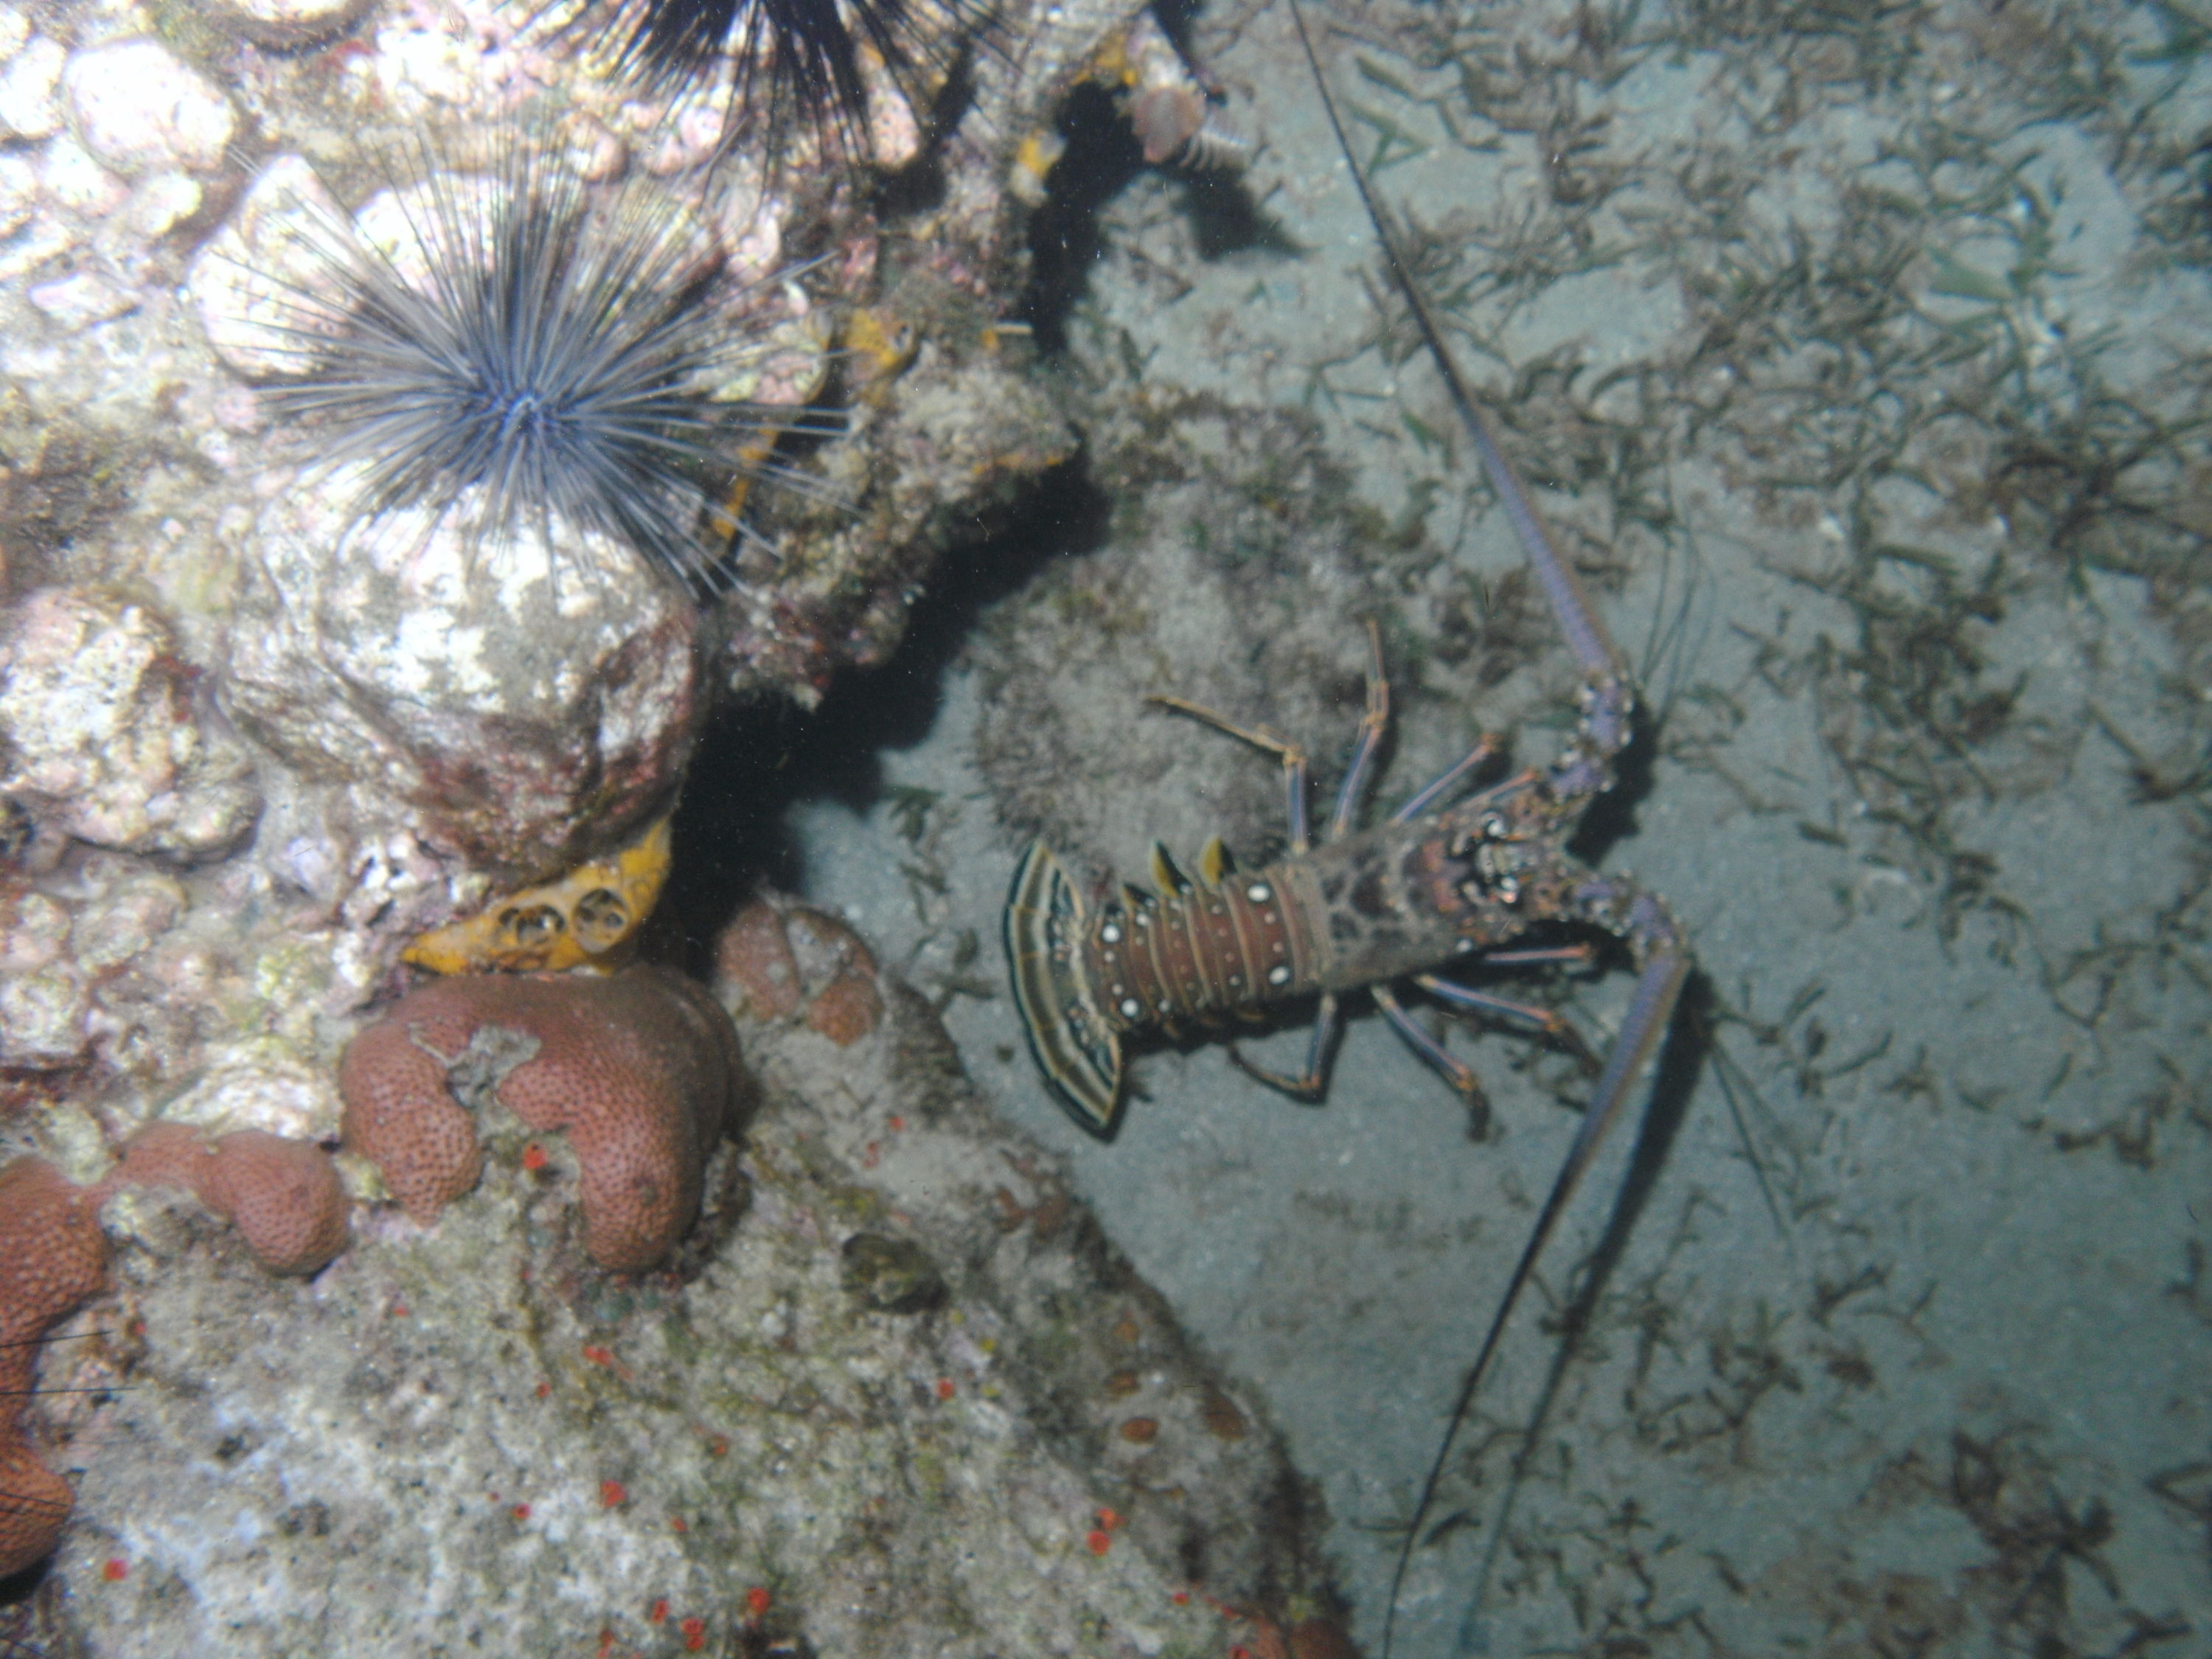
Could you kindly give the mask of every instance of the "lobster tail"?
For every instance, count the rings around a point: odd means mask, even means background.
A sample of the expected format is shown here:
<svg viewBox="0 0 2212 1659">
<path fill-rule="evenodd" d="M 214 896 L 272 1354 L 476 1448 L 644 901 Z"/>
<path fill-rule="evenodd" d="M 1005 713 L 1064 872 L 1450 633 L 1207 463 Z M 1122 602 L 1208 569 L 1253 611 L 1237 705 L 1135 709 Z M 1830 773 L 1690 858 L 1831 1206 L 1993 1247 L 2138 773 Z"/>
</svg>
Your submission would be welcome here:
<svg viewBox="0 0 2212 1659">
<path fill-rule="evenodd" d="M 1122 1065 L 1119 1036 L 1094 1002 L 1080 960 L 1086 917 L 1081 896 L 1051 851 L 1041 841 L 1031 844 L 1015 870 L 1004 915 L 1004 940 L 1014 1000 L 1030 1051 L 1052 1091 L 1079 1126 L 1102 1139 L 1110 1134 L 1117 1115 Z"/>
</svg>

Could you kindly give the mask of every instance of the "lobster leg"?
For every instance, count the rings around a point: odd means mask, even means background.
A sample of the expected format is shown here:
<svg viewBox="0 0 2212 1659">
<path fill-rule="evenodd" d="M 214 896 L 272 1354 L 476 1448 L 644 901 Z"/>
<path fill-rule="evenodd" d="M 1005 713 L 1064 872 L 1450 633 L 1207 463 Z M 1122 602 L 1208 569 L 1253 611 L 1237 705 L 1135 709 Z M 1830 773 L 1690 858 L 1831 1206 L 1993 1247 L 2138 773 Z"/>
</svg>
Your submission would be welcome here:
<svg viewBox="0 0 2212 1659">
<path fill-rule="evenodd" d="M 1463 758 L 1416 793 L 1392 814 L 1392 822 L 1407 823 L 1419 817 L 1440 802 L 1468 775 L 1496 757 L 1503 750 L 1503 741 L 1492 733 L 1483 733 Z"/>
<path fill-rule="evenodd" d="M 1263 727 L 1246 727 L 1200 704 L 1171 695 L 1157 695 L 1146 699 L 1152 703 L 1186 715 L 1279 759 L 1285 771 L 1291 854 L 1301 855 L 1310 849 L 1309 826 L 1309 760 L 1304 747 Z"/>
<path fill-rule="evenodd" d="M 1389 695 L 1382 660 L 1379 629 L 1371 620 L 1367 623 L 1370 663 L 1365 683 L 1365 705 L 1351 761 L 1324 834 L 1332 841 L 1348 832 L 1371 784 L 1375 762 L 1389 727 Z M 1310 851 L 1308 757 L 1302 746 L 1263 727 L 1245 726 L 1202 705 L 1178 696 L 1162 695 L 1146 701 L 1199 720 L 1233 738 L 1279 757 L 1285 770 L 1291 854 L 1297 856 Z"/>
<path fill-rule="evenodd" d="M 1350 831 L 1372 781 L 1375 764 L 1389 724 L 1389 686 L 1384 675 L 1378 627 L 1370 619 L 1366 625 L 1370 651 L 1370 663 L 1365 683 L 1365 703 L 1351 763 L 1342 783 L 1328 826 L 1327 839 L 1334 841 Z"/>
<path fill-rule="evenodd" d="M 1227 1044 L 1226 1052 L 1231 1061 L 1249 1076 L 1307 1104 L 1319 1104 L 1324 1097 L 1345 1022 L 1336 994 L 1327 992 L 1321 994 L 1304 1071 L 1297 1075 L 1271 1070 L 1245 1058 L 1235 1043 Z"/>
<path fill-rule="evenodd" d="M 1455 1008 L 1520 1020 L 1536 1027 L 1543 1036 L 1579 1056 L 1595 1071 L 1597 1062 L 1571 1023 L 1554 1010 L 1501 998 L 1431 974 L 1414 975 L 1413 982 L 1428 994 Z M 1550 953 L 1516 953 L 1526 960 L 1530 954 L 1544 960 Z M 1492 957 L 1485 957 L 1486 963 L 1496 960 Z"/>
<path fill-rule="evenodd" d="M 1382 660 L 1379 630 L 1370 620 L 1367 626 L 1370 660 L 1365 684 L 1365 705 L 1352 758 L 1327 828 L 1327 839 L 1334 840 L 1348 832 L 1371 784 L 1375 763 L 1388 729 L 1389 713 L 1389 687 Z M 1331 991 L 1321 994 L 1304 1071 L 1295 1075 L 1274 1071 L 1246 1059 L 1233 1042 L 1226 1049 L 1231 1061 L 1249 1076 L 1305 1103 L 1319 1103 L 1325 1095 L 1344 1023 L 1339 998 Z M 1302 770 L 1294 792 L 1293 854 L 1308 850 L 1304 837 L 1304 778 Z M 1157 700 L 1251 741 L 1250 736 L 1197 706 L 1164 697 Z"/>
<path fill-rule="evenodd" d="M 1487 1100 L 1474 1070 L 1448 1052 L 1442 1043 L 1420 1027 L 1387 987 L 1371 987 L 1370 994 L 1398 1036 L 1476 1112 L 1487 1116 Z"/>
</svg>

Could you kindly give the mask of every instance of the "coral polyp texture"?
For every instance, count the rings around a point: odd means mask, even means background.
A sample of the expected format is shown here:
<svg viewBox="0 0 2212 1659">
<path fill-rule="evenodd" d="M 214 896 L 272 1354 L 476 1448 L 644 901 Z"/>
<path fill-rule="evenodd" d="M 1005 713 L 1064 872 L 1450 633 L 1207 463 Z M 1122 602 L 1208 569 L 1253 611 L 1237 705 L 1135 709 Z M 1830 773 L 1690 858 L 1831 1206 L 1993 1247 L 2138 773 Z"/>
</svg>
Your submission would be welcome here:
<svg viewBox="0 0 2212 1659">
<path fill-rule="evenodd" d="M 26 1157 L 0 1168 L 0 1580 L 36 1564 L 52 1551 L 70 1512 L 71 1487 L 37 1456 L 21 1425 L 21 1413 L 33 1392 L 39 1348 L 48 1330 L 102 1287 L 108 1258 L 94 1198 L 42 1159 Z"/>
<path fill-rule="evenodd" d="M 614 1272 L 641 1272 L 659 1263 L 697 1218 L 706 1158 L 750 1091 L 730 1019 L 704 990 L 672 973 L 644 968 L 612 978 L 482 975 L 445 980 L 410 994 L 349 1046 L 339 1066 L 346 1146 L 376 1164 L 393 1197 L 414 1220 L 427 1224 L 476 1185 L 480 1175 L 479 1118 L 495 1103 L 534 1131 L 566 1133 L 578 1162 L 584 1249 L 596 1263 Z"/>
<path fill-rule="evenodd" d="M 849 1047 L 873 1030 L 884 1013 L 874 958 L 865 942 L 841 919 L 778 895 L 765 895 L 745 905 L 717 936 L 715 948 L 716 992 L 743 1016 L 803 1024 L 841 1047 Z"/>
<path fill-rule="evenodd" d="M 186 1124 L 155 1121 L 138 1132 L 125 1146 L 121 1161 L 100 1186 L 102 1198 L 123 1187 L 165 1187 L 188 1190 L 213 1214 L 233 1223 L 260 1266 L 278 1274 L 309 1274 L 326 1266 L 348 1243 L 349 1201 L 329 1155 L 313 1143 L 248 1128 L 207 1139 Z"/>
</svg>

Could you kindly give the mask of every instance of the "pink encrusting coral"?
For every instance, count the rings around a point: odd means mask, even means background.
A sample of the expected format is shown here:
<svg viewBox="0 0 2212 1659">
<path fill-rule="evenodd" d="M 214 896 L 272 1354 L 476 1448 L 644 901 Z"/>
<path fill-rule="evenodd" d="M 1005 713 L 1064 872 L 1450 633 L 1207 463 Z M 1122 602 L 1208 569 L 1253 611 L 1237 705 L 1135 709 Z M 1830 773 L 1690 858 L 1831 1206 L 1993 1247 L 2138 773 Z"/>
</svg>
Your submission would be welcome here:
<svg viewBox="0 0 2212 1659">
<path fill-rule="evenodd" d="M 349 1045 L 339 1066 L 345 1145 L 376 1164 L 392 1195 L 413 1219 L 426 1224 L 477 1183 L 482 1167 L 475 1112 L 494 1100 L 534 1131 L 566 1133 L 579 1163 L 584 1249 L 600 1267 L 639 1273 L 658 1264 L 690 1227 L 699 1211 L 705 1160 L 750 1087 L 728 1016 L 702 988 L 673 974 L 646 968 L 607 979 L 555 975 L 457 976 L 413 992 Z"/>
<path fill-rule="evenodd" d="M 278 1274 L 313 1274 L 345 1249 L 349 1237 L 349 1200 L 329 1156 L 316 1144 L 252 1129 L 237 1130 L 209 1141 L 187 1125 L 156 1121 L 138 1132 L 125 1147 L 121 1161 L 95 1190 L 102 1200 L 120 1186 L 179 1188 L 191 1191 L 211 1212 L 232 1222 L 263 1267 Z"/>
<path fill-rule="evenodd" d="M 27 1157 L 0 1169 L 0 1580 L 23 1571 L 50 1554 L 74 1504 L 72 1489 L 40 1460 L 22 1430 L 21 1413 L 33 1387 L 37 1352 L 46 1333 L 102 1287 L 108 1251 L 99 1226 L 94 1194 L 76 1186 L 50 1164 Z"/>
</svg>

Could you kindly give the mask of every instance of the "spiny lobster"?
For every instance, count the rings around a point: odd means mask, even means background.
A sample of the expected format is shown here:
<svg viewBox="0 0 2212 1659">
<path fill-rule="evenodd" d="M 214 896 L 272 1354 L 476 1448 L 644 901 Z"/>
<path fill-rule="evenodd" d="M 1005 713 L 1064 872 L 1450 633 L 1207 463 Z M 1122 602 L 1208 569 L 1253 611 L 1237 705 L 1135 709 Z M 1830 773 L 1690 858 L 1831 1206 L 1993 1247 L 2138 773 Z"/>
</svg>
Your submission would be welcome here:
<svg viewBox="0 0 2212 1659">
<path fill-rule="evenodd" d="M 1388 722 L 1389 693 L 1372 627 L 1366 708 L 1352 761 L 1320 846 L 1308 836 L 1306 756 L 1295 743 L 1176 697 L 1152 699 L 1278 757 L 1285 770 L 1291 836 L 1289 856 L 1252 874 L 1237 874 L 1217 838 L 1206 848 L 1195 881 L 1155 845 L 1156 893 L 1127 885 L 1093 909 L 1049 848 L 1033 843 L 1017 866 L 1003 920 L 1014 999 L 1031 1049 L 1048 1086 L 1080 1126 L 1102 1138 L 1111 1133 L 1121 1100 L 1124 1038 L 1317 994 L 1318 1013 L 1305 1070 L 1293 1077 L 1235 1060 L 1262 1081 L 1309 1100 L 1324 1091 L 1345 994 L 1364 988 L 1415 1052 L 1472 1098 L 1474 1076 L 1409 1018 L 1395 988 L 1408 981 L 1447 1005 L 1528 1017 L 1563 1038 L 1571 1035 L 1556 1017 L 1476 992 L 1432 970 L 1474 959 L 1495 965 L 1561 959 L 1573 948 L 1509 949 L 1539 923 L 1581 924 L 1620 940 L 1638 976 L 1579 1129 L 1498 1304 L 1425 1479 L 1394 1573 L 1382 1639 L 1386 1657 L 1403 1580 L 1458 1432 L 1543 1248 L 1669 1024 L 1691 965 L 1687 941 L 1663 901 L 1625 876 L 1596 872 L 1566 848 L 1587 805 L 1614 785 L 1614 763 L 1632 736 L 1636 695 L 1619 654 L 1501 451 L 1488 418 L 1470 392 L 1401 250 L 1404 243 L 1353 155 L 1297 1 L 1289 0 L 1299 38 L 1389 271 L 1583 674 L 1575 734 L 1554 762 L 1446 804 L 1496 750 L 1487 739 L 1376 828 L 1354 830 Z"/>
</svg>

